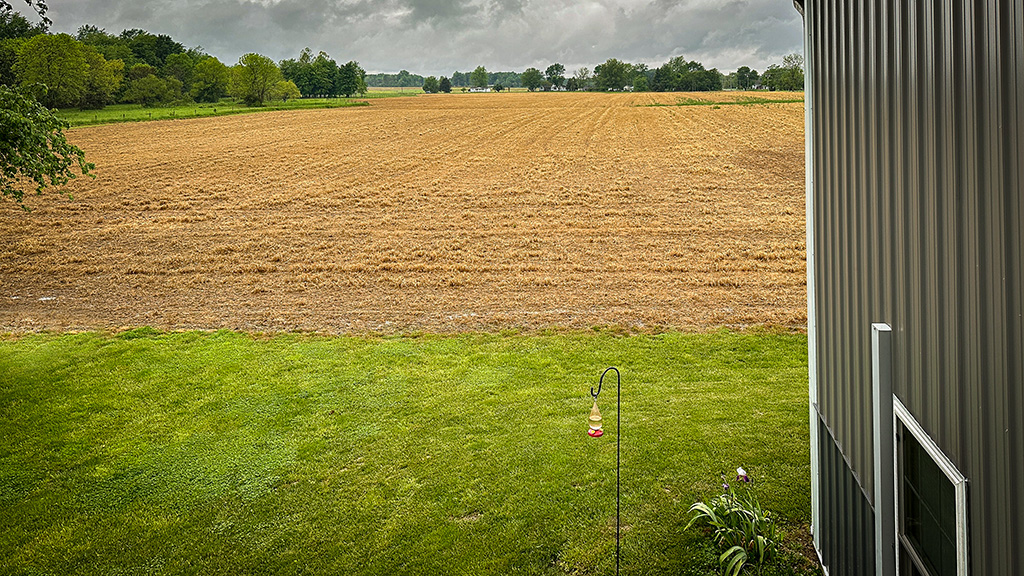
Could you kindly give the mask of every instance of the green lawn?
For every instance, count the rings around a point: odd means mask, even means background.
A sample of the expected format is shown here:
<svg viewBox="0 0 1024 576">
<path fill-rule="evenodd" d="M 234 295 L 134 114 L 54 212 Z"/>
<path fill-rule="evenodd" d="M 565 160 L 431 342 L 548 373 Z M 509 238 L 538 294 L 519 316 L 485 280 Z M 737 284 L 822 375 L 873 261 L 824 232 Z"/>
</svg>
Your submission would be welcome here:
<svg viewBox="0 0 1024 576">
<path fill-rule="evenodd" d="M 760 489 L 763 504 L 779 514 L 793 550 L 809 519 L 806 336 L 762 333 L 669 334 L 621 336 L 606 332 L 539 335 L 481 335 L 377 338 L 282 335 L 268 338 L 228 332 L 161 334 L 143 328 L 117 335 L 79 334 L 0 338 L 0 574 L 614 574 L 615 390 L 607 381 L 600 399 L 608 433 L 596 440 L 586 435 L 590 387 L 608 364 L 620 367 L 623 376 L 622 463 L 623 574 L 714 574 L 717 557 L 705 534 L 684 530 L 689 504 L 719 492 L 720 475 L 743 465 Z M 793 552 L 771 574 L 806 574 Z"/>
<path fill-rule="evenodd" d="M 683 106 L 712 106 L 717 107 L 734 105 L 743 106 L 773 104 L 786 103 L 799 103 L 804 102 L 804 98 L 781 98 L 777 97 L 773 98 L 765 98 L 754 96 L 747 96 L 734 99 L 724 100 L 711 99 L 714 97 L 709 97 L 709 99 L 686 97 L 679 98 L 676 103 L 672 104 L 658 103 L 647 104 L 646 107 Z"/>
<path fill-rule="evenodd" d="M 412 88 L 409 92 L 402 92 L 386 90 L 372 90 L 361 96 L 350 98 L 306 98 L 290 100 L 286 102 L 275 101 L 261 107 L 249 107 L 231 99 L 225 99 L 217 103 L 199 103 L 148 108 L 135 104 L 120 104 L 107 106 L 100 110 L 63 109 L 58 112 L 58 116 L 67 120 L 74 126 L 78 126 L 169 119 L 218 116 L 280 110 L 333 108 L 369 105 L 368 99 L 408 96 L 416 95 Z"/>
</svg>

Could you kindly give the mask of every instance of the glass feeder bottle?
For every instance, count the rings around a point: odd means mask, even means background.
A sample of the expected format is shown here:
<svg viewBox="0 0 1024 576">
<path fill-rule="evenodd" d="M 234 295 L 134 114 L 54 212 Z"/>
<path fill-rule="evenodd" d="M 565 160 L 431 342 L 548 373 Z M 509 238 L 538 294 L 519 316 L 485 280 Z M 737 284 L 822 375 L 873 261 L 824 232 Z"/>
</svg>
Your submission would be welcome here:
<svg viewBox="0 0 1024 576">
<path fill-rule="evenodd" d="M 593 406 L 588 418 L 589 426 L 588 434 L 592 437 L 599 437 L 603 435 L 602 424 L 602 417 L 595 398 Z"/>
</svg>

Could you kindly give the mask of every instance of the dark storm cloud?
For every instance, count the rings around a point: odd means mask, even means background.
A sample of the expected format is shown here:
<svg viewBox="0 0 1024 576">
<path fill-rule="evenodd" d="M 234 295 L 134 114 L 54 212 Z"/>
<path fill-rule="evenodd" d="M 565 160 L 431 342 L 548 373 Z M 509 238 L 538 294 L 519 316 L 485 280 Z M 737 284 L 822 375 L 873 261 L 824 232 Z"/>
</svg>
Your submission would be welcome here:
<svg viewBox="0 0 1024 576">
<path fill-rule="evenodd" d="M 530 66 L 544 67 L 555 60 L 572 70 L 579 66 L 592 66 L 612 57 L 657 66 L 676 54 L 727 71 L 745 64 L 761 70 L 788 53 L 801 51 L 801 21 L 788 0 L 380 0 L 50 0 L 50 13 L 56 30 L 72 32 L 87 22 L 116 33 L 127 27 L 168 34 L 188 46 L 200 46 L 230 64 L 245 52 L 256 51 L 277 59 L 295 57 L 303 47 L 326 51 L 340 61 L 357 60 L 369 71 L 396 71 L 403 68 L 421 74 L 444 74 L 483 65 L 492 70 L 522 70 Z"/>
</svg>

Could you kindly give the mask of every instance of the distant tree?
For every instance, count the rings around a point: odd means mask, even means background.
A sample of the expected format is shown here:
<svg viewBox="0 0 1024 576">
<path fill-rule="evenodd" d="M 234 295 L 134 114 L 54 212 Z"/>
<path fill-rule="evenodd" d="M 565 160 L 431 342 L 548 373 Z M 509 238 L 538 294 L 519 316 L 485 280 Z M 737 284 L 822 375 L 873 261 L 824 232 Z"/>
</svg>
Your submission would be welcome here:
<svg viewBox="0 0 1024 576">
<path fill-rule="evenodd" d="M 163 75 L 169 78 L 173 77 L 179 80 L 182 84 L 185 91 L 191 90 L 193 79 L 195 64 L 192 56 L 186 52 L 182 52 L 169 55 L 166 60 L 163 69 Z"/>
<path fill-rule="evenodd" d="M 125 76 L 130 81 L 141 79 L 151 75 L 155 76 L 157 72 L 156 68 L 146 63 L 136 63 L 126 70 Z"/>
<path fill-rule="evenodd" d="M 114 95 L 122 83 L 124 67 L 124 63 L 120 60 L 107 61 L 93 46 L 83 45 L 83 54 L 85 58 L 87 67 L 84 89 L 78 105 L 80 109 L 99 109 L 110 103 L 114 102 Z"/>
<path fill-rule="evenodd" d="M 0 41 L 5 40 L 22 38 L 26 39 L 41 34 L 45 34 L 47 29 L 43 23 L 33 24 L 19 13 L 11 11 L 11 12 L 0 11 Z"/>
<path fill-rule="evenodd" d="M 333 97 L 346 92 L 342 89 L 349 86 L 342 84 L 344 75 L 344 82 L 353 82 L 347 73 L 343 73 L 337 63 L 326 53 L 321 50 L 309 64 L 307 70 L 307 96 L 320 96 Z M 354 94 L 355 88 L 353 84 L 352 89 Z"/>
<path fill-rule="evenodd" d="M 597 86 L 603 90 L 620 90 L 627 85 L 631 79 L 629 75 L 631 69 L 630 65 L 614 58 L 610 58 L 604 63 L 595 68 L 595 73 Z"/>
<path fill-rule="evenodd" d="M 454 87 L 464 87 L 469 85 L 469 73 L 455 71 L 451 78 L 451 82 Z"/>
<path fill-rule="evenodd" d="M 440 91 L 440 86 L 439 82 L 437 78 L 433 76 L 428 76 L 424 81 L 422 88 L 424 92 L 429 93 L 436 93 Z"/>
<path fill-rule="evenodd" d="M 478 66 L 470 75 L 470 86 L 478 88 L 486 88 L 488 85 L 488 75 L 486 69 L 482 66 Z"/>
<path fill-rule="evenodd" d="M 446 77 L 442 76 L 439 82 L 439 92 L 450 93 L 452 89 L 451 81 Z"/>
<path fill-rule="evenodd" d="M 500 92 L 504 90 L 505 90 L 505 86 L 503 86 L 500 82 L 493 85 L 492 90 L 495 92 Z"/>
<path fill-rule="evenodd" d="M 75 38 L 82 43 L 93 47 L 103 55 L 107 61 L 122 60 L 125 64 L 126 69 L 139 62 L 130 48 L 126 40 L 118 36 L 113 35 L 93 25 L 84 25 L 79 28 Z"/>
<path fill-rule="evenodd" d="M 301 93 L 296 85 L 291 80 L 281 80 L 276 83 L 272 93 L 272 98 L 276 100 L 281 100 L 286 103 L 289 99 L 296 99 L 301 97 Z"/>
<path fill-rule="evenodd" d="M 15 38 L 0 41 L 0 84 L 13 87 L 18 85 L 18 80 L 15 69 L 20 51 L 25 42 L 25 39 Z"/>
<path fill-rule="evenodd" d="M 531 92 L 540 87 L 543 80 L 543 77 L 539 69 L 531 67 L 525 70 L 521 75 L 521 84 Z"/>
<path fill-rule="evenodd" d="M 176 42 L 167 35 L 154 35 L 145 31 L 135 29 L 123 32 L 122 37 L 128 41 L 128 45 L 135 57 L 144 62 L 159 69 L 164 65 L 168 56 L 185 51 L 184 45 Z"/>
<path fill-rule="evenodd" d="M 231 70 L 215 57 L 209 56 L 202 59 L 196 64 L 193 76 L 192 88 L 190 93 L 192 98 L 199 102 L 216 102 L 228 94 L 231 76 Z"/>
<path fill-rule="evenodd" d="M 282 77 L 279 69 L 274 61 L 267 57 L 254 53 L 247 53 L 241 57 L 232 71 L 231 93 L 245 102 L 248 106 L 261 106 L 269 99 L 272 89 Z"/>
<path fill-rule="evenodd" d="M 804 89 L 803 57 L 798 54 L 791 54 L 784 57 L 782 66 L 776 65 L 772 65 L 761 75 L 760 83 L 770 90 L 790 90 L 799 91 Z"/>
<path fill-rule="evenodd" d="M 167 80 L 158 77 L 153 74 L 142 78 L 130 81 L 122 98 L 122 101 L 139 104 L 145 107 L 152 107 L 170 102 L 174 100 L 173 86 L 169 85 Z M 180 81 L 178 85 L 180 90 Z"/>
<path fill-rule="evenodd" d="M 656 91 L 714 91 L 722 89 L 722 74 L 716 69 L 706 70 L 701 63 L 694 61 L 688 61 L 682 57 L 674 57 L 655 71 L 651 83 L 651 88 Z"/>
<path fill-rule="evenodd" d="M 565 86 L 568 91 L 575 91 L 579 90 L 579 85 L 578 81 L 575 77 L 571 77 L 566 80 L 566 84 Z"/>
<path fill-rule="evenodd" d="M 350 61 L 339 68 L 338 78 L 336 86 L 337 93 L 343 95 L 347 98 L 355 94 L 364 94 L 367 90 L 367 85 L 365 81 L 366 74 L 356 61 Z"/>
<path fill-rule="evenodd" d="M 45 25 L 48 26 L 52 23 L 46 15 L 47 9 L 46 0 L 25 0 L 25 3 L 39 15 Z M 7 13 L 13 10 L 11 3 L 7 0 L 0 0 L 0 13 Z"/>
<path fill-rule="evenodd" d="M 547 67 L 544 74 L 547 81 L 556 87 L 562 87 L 565 83 L 565 67 L 559 63 L 554 63 Z"/>
<path fill-rule="evenodd" d="M 633 92 L 645 92 L 649 90 L 649 88 L 646 76 L 642 75 L 635 76 L 633 83 Z"/>
<path fill-rule="evenodd" d="M 87 74 L 87 63 L 83 49 L 83 45 L 67 34 L 35 36 L 26 41 L 19 52 L 14 71 L 23 89 L 33 91 L 35 86 L 45 86 L 46 90 L 36 95 L 41 103 L 49 107 L 67 107 L 77 105 L 84 93 Z"/>
<path fill-rule="evenodd" d="M 505 88 L 521 86 L 521 81 L 520 74 L 513 71 L 506 71 L 504 72 L 488 72 L 488 85 L 492 85 L 500 82 Z"/>
<path fill-rule="evenodd" d="M 0 116 L 0 195 L 10 198 L 24 209 L 28 209 L 24 202 L 25 185 L 28 180 L 32 182 L 31 186 L 38 195 L 47 187 L 63 186 L 79 172 L 86 176 L 95 166 L 86 162 L 83 150 L 67 143 L 63 133 L 70 125 L 30 96 L 8 86 L 0 86 L 0 110 L 4 111 Z"/>
<path fill-rule="evenodd" d="M 735 88 L 742 90 L 748 89 L 752 86 L 751 81 L 751 69 L 746 66 L 742 66 L 735 72 Z"/>
<path fill-rule="evenodd" d="M 575 72 L 573 77 L 576 81 L 577 86 L 576 90 L 588 90 L 592 85 L 593 80 L 589 68 L 585 67 L 581 67 Z"/>
</svg>

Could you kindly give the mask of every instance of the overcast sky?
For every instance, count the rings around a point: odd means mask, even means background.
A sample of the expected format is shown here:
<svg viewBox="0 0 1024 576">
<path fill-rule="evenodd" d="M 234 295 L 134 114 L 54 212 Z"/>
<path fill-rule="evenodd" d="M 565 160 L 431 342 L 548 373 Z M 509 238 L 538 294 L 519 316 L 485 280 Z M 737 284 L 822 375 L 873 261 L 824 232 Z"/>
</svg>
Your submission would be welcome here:
<svg viewBox="0 0 1024 576">
<path fill-rule="evenodd" d="M 218 0 L 48 0 L 53 31 L 74 33 L 81 24 L 92 24 L 116 34 L 129 27 L 168 35 L 189 47 L 198 46 L 231 65 L 245 52 L 258 52 L 277 60 L 296 57 L 303 47 L 325 51 L 340 62 L 356 60 L 369 72 L 396 72 L 402 69 L 425 75 L 450 75 L 453 70 L 468 71 L 482 64 L 490 71 L 521 71 L 531 66 L 543 69 L 552 62 L 564 63 L 569 73 L 581 66 L 592 67 L 612 57 L 657 66 L 676 54 L 728 73 L 745 64 L 760 71 L 789 53 L 802 52 L 801 19 L 789 0 Z"/>
</svg>

